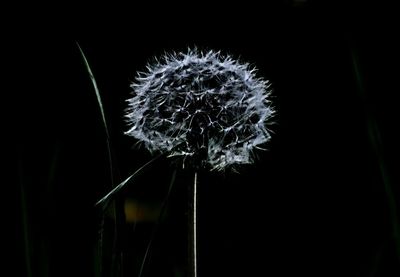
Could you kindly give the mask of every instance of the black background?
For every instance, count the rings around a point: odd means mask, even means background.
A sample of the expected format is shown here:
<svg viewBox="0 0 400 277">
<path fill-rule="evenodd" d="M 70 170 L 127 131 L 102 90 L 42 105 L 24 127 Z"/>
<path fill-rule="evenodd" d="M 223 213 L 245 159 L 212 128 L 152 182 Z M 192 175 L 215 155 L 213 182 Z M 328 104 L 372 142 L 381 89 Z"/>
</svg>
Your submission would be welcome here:
<svg viewBox="0 0 400 277">
<path fill-rule="evenodd" d="M 99 216 L 92 204 L 108 191 L 110 179 L 105 135 L 96 98 L 76 43 L 84 50 L 97 80 L 110 130 L 117 180 L 122 180 L 152 157 L 145 150 L 133 148 L 135 141 L 124 135 L 123 113 L 130 83 L 151 58 L 172 50 L 181 51 L 191 47 L 220 50 L 257 66 L 259 74 L 272 82 L 277 115 L 274 135 L 267 152 L 259 152 L 255 165 L 240 168 L 239 173 L 199 174 L 199 276 L 289 276 L 296 274 L 311 276 L 400 276 L 399 255 L 393 233 L 394 208 L 390 199 L 398 200 L 398 162 L 395 72 L 390 67 L 395 64 L 394 23 L 383 8 L 361 4 L 319 4 L 307 1 L 282 1 L 270 5 L 232 4 L 218 8 L 205 3 L 182 7 L 169 5 L 153 7 L 126 7 L 125 12 L 110 9 L 102 13 L 88 9 L 61 15 L 67 24 L 54 28 L 58 13 L 47 17 L 42 21 L 29 20 L 7 41 L 11 87 L 9 94 L 16 106 L 7 113 L 12 143 L 12 179 L 17 189 L 12 193 L 17 259 L 16 276 L 74 276 L 95 276 L 94 248 L 98 238 Z M 172 272 L 184 271 L 186 264 L 186 196 L 192 177 L 181 172 L 169 203 L 168 215 L 159 227 L 144 276 L 176 276 Z M 173 169 L 166 160 L 160 160 L 123 194 L 153 203 L 162 202 Z M 137 224 L 135 233 L 129 223 L 122 232 L 126 276 L 136 276 L 153 224 Z"/>
</svg>

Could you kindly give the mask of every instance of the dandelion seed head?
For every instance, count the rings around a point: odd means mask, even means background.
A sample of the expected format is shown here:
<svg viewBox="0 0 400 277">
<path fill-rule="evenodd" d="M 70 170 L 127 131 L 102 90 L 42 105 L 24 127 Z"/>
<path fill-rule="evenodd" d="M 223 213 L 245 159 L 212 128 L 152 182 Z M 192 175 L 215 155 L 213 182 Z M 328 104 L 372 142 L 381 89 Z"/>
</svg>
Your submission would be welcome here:
<svg viewBox="0 0 400 277">
<path fill-rule="evenodd" d="M 213 170 L 221 170 L 236 164 L 248 164 L 254 161 L 253 152 L 257 146 L 268 142 L 271 137 L 267 125 L 275 114 L 270 99 L 270 82 L 256 76 L 256 69 L 245 63 L 241 63 L 229 56 L 214 51 L 202 52 L 196 49 L 190 49 L 186 52 L 167 54 L 147 66 L 147 71 L 139 73 L 131 87 L 133 91 L 132 97 L 128 99 L 128 105 L 126 117 L 129 128 L 126 133 L 142 142 L 149 151 L 167 153 L 171 157 L 181 157 L 183 161 L 195 167 L 207 167 Z"/>
</svg>

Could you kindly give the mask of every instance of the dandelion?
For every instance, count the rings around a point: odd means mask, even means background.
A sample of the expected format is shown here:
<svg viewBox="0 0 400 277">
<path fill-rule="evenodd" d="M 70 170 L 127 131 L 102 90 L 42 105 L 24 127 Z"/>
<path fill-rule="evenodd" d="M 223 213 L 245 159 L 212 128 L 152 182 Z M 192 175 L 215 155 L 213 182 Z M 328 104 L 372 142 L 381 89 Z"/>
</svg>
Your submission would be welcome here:
<svg viewBox="0 0 400 277">
<path fill-rule="evenodd" d="M 187 53 L 177 53 L 167 54 L 153 64 L 148 64 L 146 72 L 140 72 L 132 86 L 133 94 L 129 101 L 126 116 L 129 128 L 125 133 L 136 138 L 140 142 L 151 152 L 167 153 L 169 157 L 178 157 L 184 168 L 186 163 L 194 168 L 193 196 L 190 200 L 190 222 L 191 276 L 197 277 L 197 196 L 198 176 L 197 169 L 204 168 L 221 171 L 236 164 L 248 164 L 254 162 L 254 150 L 270 140 L 271 136 L 267 124 L 271 122 L 274 112 L 270 99 L 270 82 L 256 75 L 256 69 L 247 63 L 242 63 L 229 56 L 214 51 L 204 52 L 188 49 Z M 111 199 L 145 168 L 151 164 L 157 156 L 137 170 L 96 203 L 96 205 L 105 208 Z M 81 51 L 96 93 L 106 130 L 107 126 L 97 85 L 83 52 Z M 147 247 L 138 276 L 142 274 L 152 241 L 152 238 Z M 165 207 L 174 181 L 177 169 L 175 167 L 167 196 L 162 206 Z"/>
<path fill-rule="evenodd" d="M 169 157 L 180 157 L 184 167 L 186 162 L 195 168 L 208 168 L 219 171 L 236 164 L 248 164 L 254 161 L 254 150 L 271 139 L 270 132 L 266 125 L 270 122 L 274 112 L 270 99 L 270 82 L 256 76 L 256 69 L 247 63 L 241 63 L 229 56 L 214 51 L 204 52 L 189 49 L 186 53 L 177 53 L 167 54 L 153 64 L 148 64 L 146 72 L 140 72 L 131 86 L 134 95 L 128 100 L 128 107 L 126 115 L 129 129 L 125 134 L 135 137 L 151 152 L 167 153 Z"/>
</svg>

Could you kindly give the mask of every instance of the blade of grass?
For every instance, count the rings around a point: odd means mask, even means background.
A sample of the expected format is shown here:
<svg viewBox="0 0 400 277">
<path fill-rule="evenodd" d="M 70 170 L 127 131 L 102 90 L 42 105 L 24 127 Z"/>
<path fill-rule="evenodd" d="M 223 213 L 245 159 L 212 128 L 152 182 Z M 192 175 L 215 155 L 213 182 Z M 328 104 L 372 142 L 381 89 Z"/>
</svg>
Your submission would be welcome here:
<svg viewBox="0 0 400 277">
<path fill-rule="evenodd" d="M 91 68 L 85 55 L 79 44 L 77 43 L 80 52 L 86 67 L 87 71 L 92 82 L 93 87 L 95 92 L 101 115 L 104 126 L 106 137 L 107 146 L 109 162 L 110 167 L 111 181 L 112 188 L 114 188 L 114 171 L 113 166 L 112 153 L 111 148 L 112 150 L 108 127 L 105 115 L 101 98 L 99 90 L 97 84 L 96 80 L 92 72 Z"/>
<path fill-rule="evenodd" d="M 97 207 L 102 205 L 104 210 L 105 209 L 112 198 L 128 184 L 133 178 L 138 176 L 146 168 L 161 156 L 161 154 L 160 154 L 149 161 L 138 169 L 132 174 L 128 177 L 125 180 L 115 187 L 107 194 L 97 202 L 96 202 L 95 206 Z"/>
<path fill-rule="evenodd" d="M 102 102 L 100 94 L 95 77 L 94 76 L 85 54 L 79 44 L 80 43 L 76 43 L 78 47 L 85 65 L 93 86 L 96 96 L 104 127 L 105 132 L 106 136 L 106 141 L 108 157 L 109 164 L 110 168 L 111 188 L 112 190 L 115 186 L 114 177 L 114 169 L 112 156 L 110 136 Z M 123 222 L 120 221 L 124 216 L 124 214 L 118 216 L 117 212 L 119 211 L 120 213 L 124 213 L 124 211 L 120 209 L 117 211 L 117 207 L 119 207 L 122 205 L 115 205 L 114 209 L 113 209 L 115 221 L 114 230 L 114 245 L 113 249 L 117 252 L 118 229 L 120 225 L 122 228 Z M 99 249 L 100 256 L 99 258 L 102 262 L 103 258 L 103 248 L 104 226 L 104 215 L 103 213 L 100 226 Z M 112 261 L 112 267 L 115 267 L 114 263 L 118 260 L 115 258 L 118 256 L 115 252 Z M 103 275 L 103 268 L 101 267 L 100 271 Z M 103 212 L 106 210 L 104 208 Z"/>
<path fill-rule="evenodd" d="M 149 165 L 162 155 L 157 156 L 145 164 L 117 186 L 115 186 L 115 182 L 114 169 L 112 155 L 112 150 L 108 126 L 100 94 L 97 83 L 87 59 L 80 45 L 77 43 L 80 52 L 93 86 L 96 96 L 104 127 L 106 136 L 108 155 L 110 168 L 111 182 L 111 191 L 107 194 L 95 204 L 95 207 L 102 206 L 103 216 L 100 231 L 99 246 L 100 244 L 100 260 L 102 260 L 102 255 L 103 251 L 102 247 L 103 243 L 103 235 L 104 213 L 111 199 L 114 199 L 118 192 L 122 190 L 133 178 L 137 176 Z M 117 238 L 119 234 L 118 230 L 123 227 L 124 212 L 122 202 L 116 201 L 113 209 L 115 221 L 114 236 L 114 254 L 112 258 L 112 268 L 122 270 L 122 255 L 119 255 L 120 250 L 118 246 L 121 238 Z"/>
<path fill-rule="evenodd" d="M 97 84 L 96 79 L 95 79 L 90 66 L 84 53 L 79 44 L 77 42 L 77 45 L 79 49 L 81 54 L 92 83 L 97 99 L 101 114 L 107 138 L 108 141 L 109 139 L 109 133 L 107 125 L 107 123 L 105 115 L 101 98 L 99 90 Z"/>
</svg>

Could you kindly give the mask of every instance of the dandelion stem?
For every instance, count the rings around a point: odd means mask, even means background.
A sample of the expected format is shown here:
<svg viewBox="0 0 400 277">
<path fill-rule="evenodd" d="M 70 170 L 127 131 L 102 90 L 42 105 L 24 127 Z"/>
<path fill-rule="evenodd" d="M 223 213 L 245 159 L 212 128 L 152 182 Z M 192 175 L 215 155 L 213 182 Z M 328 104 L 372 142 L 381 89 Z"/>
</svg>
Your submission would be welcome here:
<svg viewBox="0 0 400 277">
<path fill-rule="evenodd" d="M 189 253 L 190 257 L 189 262 L 189 266 L 191 274 L 189 274 L 193 277 L 197 277 L 197 192 L 198 174 L 196 171 L 194 174 L 194 181 L 192 189 L 192 194 L 190 198 L 188 199 L 193 203 L 189 203 L 189 207 L 191 207 L 189 223 Z"/>
<path fill-rule="evenodd" d="M 194 244 L 193 250 L 193 254 L 194 258 L 193 262 L 194 272 L 194 277 L 197 277 L 197 172 L 195 172 L 194 179 L 194 185 L 193 204 L 193 246 Z"/>
</svg>

